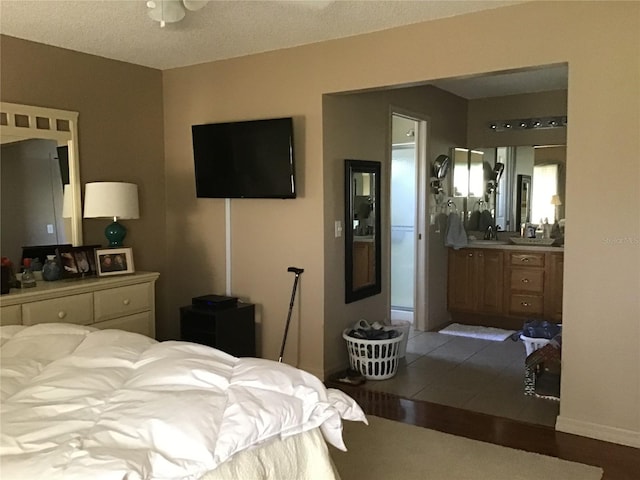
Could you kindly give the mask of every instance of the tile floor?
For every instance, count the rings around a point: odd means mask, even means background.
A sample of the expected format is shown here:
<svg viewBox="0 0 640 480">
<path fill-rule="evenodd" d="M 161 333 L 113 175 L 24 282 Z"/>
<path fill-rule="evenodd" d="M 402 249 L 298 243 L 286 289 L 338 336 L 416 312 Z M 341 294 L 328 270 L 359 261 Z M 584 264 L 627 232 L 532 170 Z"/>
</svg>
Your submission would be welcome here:
<svg viewBox="0 0 640 480">
<path fill-rule="evenodd" d="M 559 409 L 559 402 L 525 395 L 523 386 L 524 372 L 525 348 L 521 341 L 515 342 L 510 339 L 500 342 L 410 330 L 406 356 L 401 360 L 396 376 L 387 380 L 370 380 L 365 384 L 366 389 L 397 394 L 405 397 L 437 403 L 541 425 L 554 426 Z"/>
</svg>

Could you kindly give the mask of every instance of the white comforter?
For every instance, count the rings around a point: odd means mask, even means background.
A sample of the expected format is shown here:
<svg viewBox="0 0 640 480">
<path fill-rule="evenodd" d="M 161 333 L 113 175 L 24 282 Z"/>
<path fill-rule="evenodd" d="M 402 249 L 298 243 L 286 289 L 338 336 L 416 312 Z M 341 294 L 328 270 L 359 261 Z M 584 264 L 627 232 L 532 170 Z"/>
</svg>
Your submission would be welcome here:
<svg viewBox="0 0 640 480">
<path fill-rule="evenodd" d="M 254 358 L 239 359 L 205 346 L 181 342 L 159 342 L 140 335 L 117 330 L 101 330 L 65 324 L 42 324 L 29 327 L 15 326 L 0 327 L 1 354 L 1 408 L 0 449 L 2 479 L 11 479 L 196 479 L 239 452 L 272 438 L 282 438 L 320 427 L 327 441 L 343 450 L 341 418 L 366 421 L 363 412 L 352 399 L 338 390 L 328 389 L 314 376 L 285 364 Z"/>
</svg>

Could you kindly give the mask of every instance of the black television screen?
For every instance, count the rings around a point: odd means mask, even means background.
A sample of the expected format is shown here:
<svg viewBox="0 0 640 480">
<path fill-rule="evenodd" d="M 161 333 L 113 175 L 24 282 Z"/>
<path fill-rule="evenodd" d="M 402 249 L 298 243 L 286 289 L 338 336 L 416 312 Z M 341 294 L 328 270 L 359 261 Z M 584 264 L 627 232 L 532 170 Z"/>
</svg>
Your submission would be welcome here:
<svg viewBox="0 0 640 480">
<path fill-rule="evenodd" d="M 293 122 L 291 117 L 282 118 L 196 125 L 192 125 L 192 135 L 195 169 L 196 193 L 199 198 L 296 198 L 293 139 Z"/>
</svg>

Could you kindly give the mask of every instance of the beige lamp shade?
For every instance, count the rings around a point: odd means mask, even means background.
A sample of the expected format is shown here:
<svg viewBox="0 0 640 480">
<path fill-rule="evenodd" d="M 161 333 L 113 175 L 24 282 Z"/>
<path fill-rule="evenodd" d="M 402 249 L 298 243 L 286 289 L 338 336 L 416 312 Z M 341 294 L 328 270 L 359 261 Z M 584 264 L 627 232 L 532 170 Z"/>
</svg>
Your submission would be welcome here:
<svg viewBox="0 0 640 480">
<path fill-rule="evenodd" d="M 553 195 L 551 199 L 551 204 L 554 205 L 559 206 L 557 205 L 562 205 L 562 202 L 559 195 Z"/>
<path fill-rule="evenodd" d="M 84 218 L 100 218 L 139 219 L 138 189 L 137 184 L 117 182 L 95 182 L 85 184 L 85 193 Z"/>
</svg>

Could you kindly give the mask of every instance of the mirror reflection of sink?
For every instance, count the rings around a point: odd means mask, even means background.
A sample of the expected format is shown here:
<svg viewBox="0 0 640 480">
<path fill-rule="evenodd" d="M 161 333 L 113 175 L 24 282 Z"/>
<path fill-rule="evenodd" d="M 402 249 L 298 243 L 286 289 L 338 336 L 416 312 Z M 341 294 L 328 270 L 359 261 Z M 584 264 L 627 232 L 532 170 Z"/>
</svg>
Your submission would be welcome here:
<svg viewBox="0 0 640 480">
<path fill-rule="evenodd" d="M 468 245 L 505 245 L 509 244 L 509 241 L 501 240 L 486 240 L 483 239 L 479 240 L 470 240 Z"/>
</svg>

